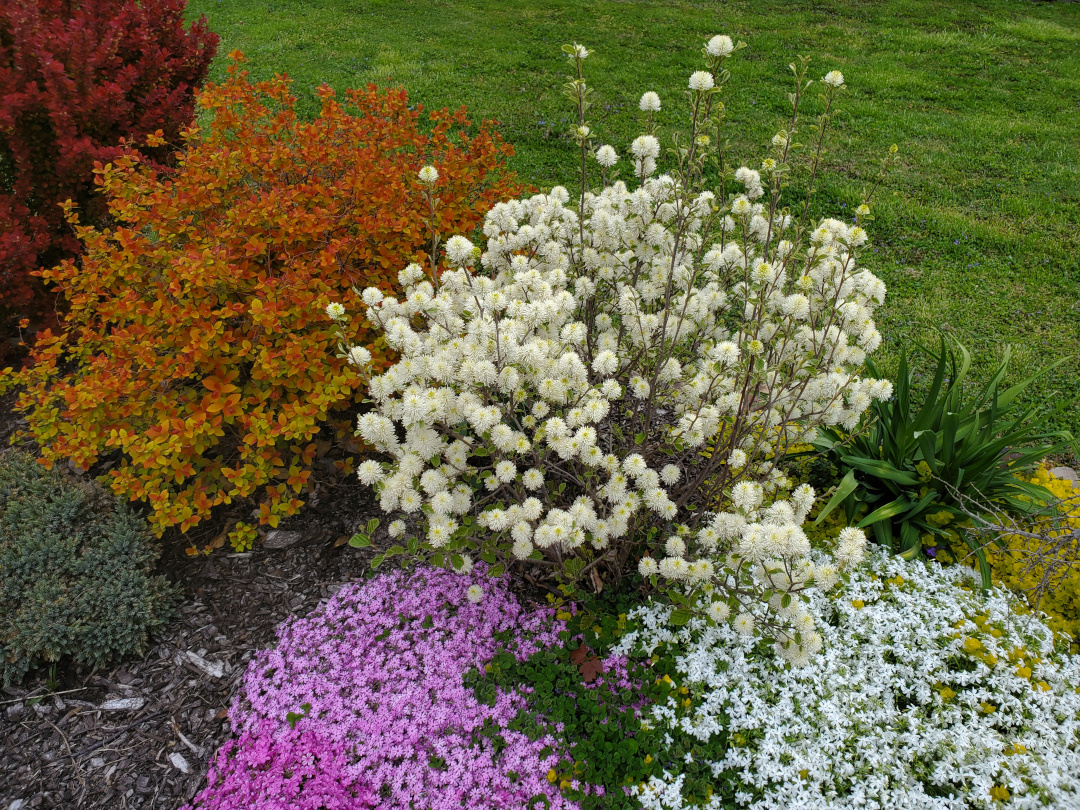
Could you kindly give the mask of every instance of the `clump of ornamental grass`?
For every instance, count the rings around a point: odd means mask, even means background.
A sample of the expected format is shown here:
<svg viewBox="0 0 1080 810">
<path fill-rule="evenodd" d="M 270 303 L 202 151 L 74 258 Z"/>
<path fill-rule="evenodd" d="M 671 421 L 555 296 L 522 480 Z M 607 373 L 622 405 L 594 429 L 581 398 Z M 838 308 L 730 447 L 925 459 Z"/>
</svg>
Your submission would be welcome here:
<svg viewBox="0 0 1080 810">
<path fill-rule="evenodd" d="M 561 752 L 552 734 L 529 735 L 510 726 L 527 704 L 527 690 L 490 688 L 482 701 L 465 681 L 466 672 L 490 671 L 493 660 L 518 662 L 558 643 L 566 628 L 553 609 L 525 610 L 507 590 L 507 578 L 490 578 L 479 565 L 470 577 L 424 567 L 410 573 L 394 572 L 345 587 L 309 617 L 292 619 L 279 627 L 277 647 L 259 653 L 250 665 L 229 716 L 236 736 L 214 756 L 207 785 L 187 810 L 222 810 L 245 806 L 288 810 L 428 808 L 432 810 L 531 807 L 570 810 L 578 805 L 563 798 L 546 774 L 560 766 Z M 566 786 L 592 794 L 590 787 L 575 779 Z"/>
<path fill-rule="evenodd" d="M 653 708 L 645 723 L 667 741 L 651 756 L 662 764 L 661 771 L 631 789 L 646 810 L 675 810 L 683 808 L 910 808 L 1059 808 L 1080 806 L 1080 657 L 1068 654 L 1066 642 L 1036 618 L 1016 612 L 1016 598 L 1003 589 L 982 590 L 971 568 L 900 559 L 878 550 L 832 594 L 812 593 L 809 608 L 823 635 L 823 651 L 804 667 L 787 667 L 760 642 L 695 618 L 682 628 L 669 627 L 670 607 L 645 606 L 629 614 L 631 629 L 614 652 L 671 661 L 677 690 Z M 713 795 L 712 784 L 742 783 L 730 796 Z"/>
<path fill-rule="evenodd" d="M 815 565 L 802 524 L 816 497 L 809 485 L 783 495 L 788 480 L 778 467 L 788 446 L 811 439 L 819 425 L 855 426 L 871 401 L 890 397 L 891 383 L 859 376 L 865 357 L 882 342 L 872 315 L 885 298 L 885 285 L 860 263 L 869 238 L 860 223 L 809 219 L 809 201 L 820 173 L 823 141 L 845 81 L 837 70 L 825 75 L 817 120 L 803 133 L 808 66 L 797 65 L 790 118 L 758 168 L 733 163 L 723 144 L 725 63 L 742 45 L 717 35 L 705 47 L 706 68 L 689 77 L 690 133 L 675 137 L 664 174 L 656 174 L 664 157 L 651 120 L 662 101 L 652 90 L 641 97 L 646 130 L 622 157 L 612 145 L 599 145 L 586 117 L 592 95 L 581 73 L 588 51 L 580 45 L 566 47 L 574 72 L 565 88 L 578 113 L 573 135 L 581 158 L 581 194 L 572 202 L 566 188 L 496 204 L 485 219 L 483 250 L 459 234 L 446 239 L 442 263 L 410 264 L 399 275 L 405 294 L 399 299 L 372 287 L 363 292 L 367 317 L 401 359 L 368 382 L 373 409 L 359 418 L 358 435 L 385 455 L 359 466 L 360 480 L 375 487 L 385 512 L 424 513 L 424 534 L 407 545 L 436 565 L 468 570 L 475 555 L 501 570 L 556 580 L 569 590 L 587 583 L 597 590 L 634 569 L 682 605 L 671 621 L 686 622 L 706 586 L 712 588 L 711 618 L 775 639 L 783 655 L 805 661 L 822 643 L 799 598 L 808 587 L 832 587 L 843 567 L 861 559 L 866 537 L 857 528 L 842 531 L 834 560 Z M 417 179 L 436 204 L 439 167 L 430 166 Z M 799 166 L 806 203 L 788 206 L 788 186 Z M 341 353 L 363 368 L 369 354 L 342 342 Z M 345 308 L 332 304 L 327 313 L 346 326 Z M 725 506 L 714 514 L 701 508 L 720 499 Z"/>
</svg>

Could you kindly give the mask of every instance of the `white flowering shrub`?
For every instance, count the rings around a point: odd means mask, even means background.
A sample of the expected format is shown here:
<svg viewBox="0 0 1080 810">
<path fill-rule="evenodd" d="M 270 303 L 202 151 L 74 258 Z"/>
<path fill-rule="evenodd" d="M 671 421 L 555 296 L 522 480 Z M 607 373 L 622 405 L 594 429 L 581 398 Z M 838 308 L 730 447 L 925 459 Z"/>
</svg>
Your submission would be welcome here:
<svg viewBox="0 0 1080 810">
<path fill-rule="evenodd" d="M 816 495 L 808 485 L 782 496 L 789 483 L 776 465 L 789 444 L 807 438 L 819 424 L 854 426 L 872 400 L 890 396 L 889 382 L 859 377 L 864 357 L 881 343 L 872 315 L 886 295 L 883 282 L 859 264 L 868 236 L 860 226 L 831 219 L 812 224 L 783 205 L 806 70 L 797 75 L 790 129 L 778 134 L 760 170 L 743 166 L 706 191 L 706 177 L 727 165 L 722 151 L 710 149 L 724 117 L 717 95 L 729 77 L 722 64 L 738 47 L 718 36 L 706 46 L 707 68 L 690 77 L 691 133 L 673 152 L 671 173 L 655 175 L 662 154 L 651 120 L 661 101 L 654 91 L 641 97 L 647 132 L 631 144 L 632 185 L 615 177 L 621 158 L 610 144 L 596 147 L 585 117 L 589 95 L 580 70 L 588 52 L 579 45 L 566 48 L 577 71 L 566 87 L 579 112 L 574 137 L 582 152 L 582 191 L 573 206 L 566 188 L 496 205 L 485 218 L 483 250 L 459 234 L 446 240 L 443 267 L 410 264 L 399 274 L 405 296 L 399 301 L 372 287 L 363 292 L 366 314 L 401 360 L 369 383 L 374 409 L 358 418 L 358 434 L 388 459 L 362 462 L 358 477 L 376 488 L 385 512 L 424 513 L 424 536 L 411 546 L 437 563 L 467 569 L 476 553 L 500 572 L 509 566 L 599 588 L 632 566 L 689 608 L 696 588 L 713 585 L 715 620 L 731 619 L 745 632 L 777 636 L 794 661 L 821 644 L 797 598 L 804 587 L 836 583 L 837 568 L 860 559 L 866 537 L 854 528 L 842 534 L 836 564 L 813 565 L 802 525 Z M 826 76 L 821 138 L 843 77 Z M 437 194 L 437 168 L 420 173 L 428 194 Z M 593 161 L 599 168 L 601 189 L 586 191 Z M 729 507 L 714 515 L 699 507 L 723 501 Z M 341 346 L 361 366 L 367 353 Z"/>
<path fill-rule="evenodd" d="M 969 569 L 901 559 L 877 551 L 831 594 L 812 593 L 808 607 L 823 636 L 823 650 L 804 667 L 793 668 L 729 627 L 711 625 L 696 617 L 682 628 L 670 628 L 668 607 L 642 607 L 628 617 L 640 628 L 624 636 L 617 653 L 672 656 L 677 674 L 671 700 L 654 708 L 648 721 L 667 733 L 670 748 L 698 752 L 691 762 L 665 751 L 651 753 L 664 765 L 664 773 L 632 789 L 647 810 L 730 807 L 719 800 L 689 801 L 695 770 L 717 785 L 738 785 L 731 793 L 736 806 L 758 810 L 786 808 L 847 808 L 910 809 L 1080 807 L 1080 657 L 1069 655 L 1067 642 L 1034 617 L 1014 612 L 1015 596 L 998 588 L 984 594 Z"/>
</svg>

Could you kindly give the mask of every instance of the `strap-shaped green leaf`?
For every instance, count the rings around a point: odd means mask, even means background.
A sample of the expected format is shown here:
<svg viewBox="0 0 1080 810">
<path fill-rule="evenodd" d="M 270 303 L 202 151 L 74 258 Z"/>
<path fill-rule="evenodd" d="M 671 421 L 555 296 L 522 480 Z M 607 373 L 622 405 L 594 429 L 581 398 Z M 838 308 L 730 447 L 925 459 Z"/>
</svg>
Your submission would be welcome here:
<svg viewBox="0 0 1080 810">
<path fill-rule="evenodd" d="M 845 464 L 858 470 L 875 476 L 879 478 L 910 486 L 918 486 L 920 480 L 907 471 L 897 469 L 886 462 L 875 459 L 852 457 L 844 458 Z"/>
<path fill-rule="evenodd" d="M 855 491 L 858 485 L 854 476 L 854 470 L 850 470 L 841 481 L 833 495 L 818 515 L 814 523 L 815 526 L 821 524 L 833 510 Z"/>
<path fill-rule="evenodd" d="M 861 520 L 857 525 L 858 528 L 864 528 L 879 522 L 885 521 L 903 513 L 911 506 L 911 502 L 905 498 L 899 498 L 875 510 Z"/>
</svg>

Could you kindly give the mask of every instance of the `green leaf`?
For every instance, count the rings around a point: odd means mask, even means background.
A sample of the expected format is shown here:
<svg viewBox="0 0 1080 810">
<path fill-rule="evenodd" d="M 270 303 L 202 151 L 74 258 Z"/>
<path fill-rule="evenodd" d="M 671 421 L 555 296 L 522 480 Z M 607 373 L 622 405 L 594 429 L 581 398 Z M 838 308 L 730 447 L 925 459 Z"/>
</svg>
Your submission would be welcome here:
<svg viewBox="0 0 1080 810">
<path fill-rule="evenodd" d="M 640 446 L 644 442 L 645 438 L 645 433 L 637 433 L 634 438 L 635 444 Z"/>
<path fill-rule="evenodd" d="M 693 614 L 689 610 L 683 609 L 677 609 L 671 613 L 668 623 L 675 626 L 683 626 L 689 621 Z"/>
<path fill-rule="evenodd" d="M 832 497 L 816 518 L 814 525 L 820 525 L 835 508 L 839 505 L 850 495 L 855 491 L 858 485 L 854 476 L 854 470 L 850 470 L 841 481 Z"/>
<path fill-rule="evenodd" d="M 349 539 L 349 546 L 356 548 L 361 548 L 371 546 L 371 538 L 363 534 L 358 533 Z"/>
<path fill-rule="evenodd" d="M 856 457 L 845 457 L 844 464 L 879 478 L 910 486 L 919 486 L 920 480 L 907 471 L 897 469 L 889 463 L 875 459 Z"/>
<path fill-rule="evenodd" d="M 368 521 L 366 528 L 366 534 L 370 536 L 379 527 L 380 523 L 379 519 L 373 518 Z"/>
<path fill-rule="evenodd" d="M 875 510 L 860 521 L 857 525 L 858 528 L 864 528 L 871 525 L 888 520 L 906 511 L 912 505 L 906 498 L 899 498 Z"/>
</svg>

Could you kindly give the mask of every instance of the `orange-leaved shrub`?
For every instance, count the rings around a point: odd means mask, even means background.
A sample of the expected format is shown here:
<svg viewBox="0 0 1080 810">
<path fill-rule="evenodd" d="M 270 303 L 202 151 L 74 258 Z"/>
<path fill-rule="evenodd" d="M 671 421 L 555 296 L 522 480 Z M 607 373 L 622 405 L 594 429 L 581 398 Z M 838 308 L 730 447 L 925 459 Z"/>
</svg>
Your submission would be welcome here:
<svg viewBox="0 0 1080 810">
<path fill-rule="evenodd" d="M 193 126 L 181 134 L 187 144 L 171 171 L 147 166 L 134 151 L 94 170 L 117 226 L 107 230 L 77 226 L 85 255 L 44 272 L 69 301 L 60 333 L 42 332 L 32 350 L 33 366 L 14 377 L 26 387 L 18 401 L 47 466 L 66 458 L 85 471 L 98 460 L 114 462 L 106 477 L 116 495 L 148 501 L 150 525 L 159 536 L 172 525 L 186 532 L 219 505 L 258 500 L 259 524 L 272 526 L 301 507 L 318 449 L 315 438 L 324 426 L 342 439 L 366 392 L 355 369 L 335 353 L 338 335 L 324 308 L 333 300 L 356 312 L 363 306 L 354 290 L 376 285 L 391 293 L 406 263 L 426 260 L 428 204 L 416 174 L 427 163 L 438 167 L 436 225 L 444 233 L 473 233 L 492 204 L 521 192 L 503 166 L 511 151 L 488 122 L 473 128 L 463 112 L 433 112 L 425 125 L 402 89 L 348 91 L 345 105 L 325 86 L 319 90 L 321 113 L 312 121 L 298 120 L 286 77 L 252 84 L 236 52 L 225 83 L 206 87 L 198 102 L 210 118 L 203 131 Z M 351 342 L 370 347 L 376 368 L 387 365 L 387 349 L 365 323 L 348 326 Z M 258 531 L 254 525 L 238 520 L 228 534 L 234 548 L 250 547 Z"/>
</svg>

